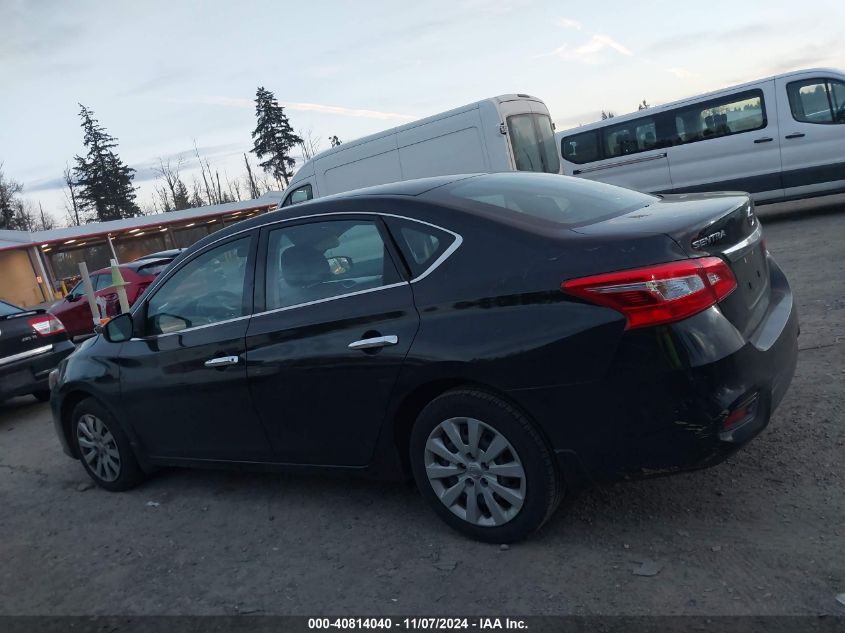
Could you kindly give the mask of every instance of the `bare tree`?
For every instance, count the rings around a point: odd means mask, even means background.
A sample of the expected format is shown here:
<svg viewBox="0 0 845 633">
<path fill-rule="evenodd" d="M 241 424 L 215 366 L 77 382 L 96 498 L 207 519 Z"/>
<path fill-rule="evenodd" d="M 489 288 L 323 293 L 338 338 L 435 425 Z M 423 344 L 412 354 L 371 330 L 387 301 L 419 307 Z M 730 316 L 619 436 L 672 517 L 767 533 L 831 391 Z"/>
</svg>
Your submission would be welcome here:
<svg viewBox="0 0 845 633">
<path fill-rule="evenodd" d="M 42 231 L 49 230 L 55 228 L 55 221 L 51 215 L 45 213 L 41 204 L 39 200 L 38 207 L 39 205 L 39 217 L 36 221 L 36 230 Z"/>
<path fill-rule="evenodd" d="M 641 103 L 638 104 L 638 111 L 640 111 L 649 108 L 650 106 L 644 98 Z"/>
<path fill-rule="evenodd" d="M 258 198 L 260 195 L 257 184 L 253 175 L 251 167 L 246 153 L 244 153 L 244 157 L 247 174 L 247 182 L 249 186 L 249 194 L 252 199 Z"/>
<path fill-rule="evenodd" d="M 65 186 L 63 193 L 65 197 L 65 201 L 64 205 L 69 226 L 80 226 L 82 222 L 80 202 L 78 198 L 77 189 L 78 185 L 74 178 L 71 168 L 66 164 L 63 176 Z"/>
<path fill-rule="evenodd" d="M 321 140 L 320 138 L 314 136 L 311 127 L 306 130 L 300 130 L 296 133 L 300 137 L 299 147 L 302 153 L 303 159 L 306 161 L 311 160 L 319 151 Z"/>
<path fill-rule="evenodd" d="M 211 170 L 207 160 L 204 163 L 202 157 L 201 158 L 195 139 L 194 143 L 196 155 L 201 169 L 202 177 L 205 189 L 207 204 L 216 204 L 218 201 L 214 194 L 213 185 L 213 178 L 211 174 Z M 211 180 L 212 184 L 210 187 L 209 180 Z M 206 174 L 206 170 L 208 171 L 208 175 Z"/>
</svg>

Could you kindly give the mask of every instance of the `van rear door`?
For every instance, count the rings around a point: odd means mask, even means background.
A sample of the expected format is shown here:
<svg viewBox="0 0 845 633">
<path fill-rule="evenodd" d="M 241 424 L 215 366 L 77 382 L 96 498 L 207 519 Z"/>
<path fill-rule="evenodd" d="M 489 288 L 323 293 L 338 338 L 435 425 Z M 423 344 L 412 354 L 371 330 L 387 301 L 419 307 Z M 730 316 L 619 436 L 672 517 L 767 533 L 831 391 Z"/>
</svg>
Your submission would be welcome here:
<svg viewBox="0 0 845 633">
<path fill-rule="evenodd" d="M 502 130 L 508 137 L 511 169 L 515 171 L 529 171 L 549 173 L 560 173 L 560 161 L 551 120 L 548 110 L 543 102 L 526 96 L 521 98 L 499 102 L 498 107 L 503 126 Z"/>
<path fill-rule="evenodd" d="M 781 122 L 781 152 L 783 164 L 783 185 L 787 196 L 797 196 L 845 188 L 845 77 L 829 72 L 816 72 L 798 74 L 776 80 L 778 104 Z"/>
<path fill-rule="evenodd" d="M 782 198 L 779 121 L 774 81 L 768 80 L 736 92 L 679 106 L 668 113 L 676 134 L 673 147 L 667 148 L 673 193 L 723 191 L 742 191 L 750 193 L 756 201 Z"/>
</svg>

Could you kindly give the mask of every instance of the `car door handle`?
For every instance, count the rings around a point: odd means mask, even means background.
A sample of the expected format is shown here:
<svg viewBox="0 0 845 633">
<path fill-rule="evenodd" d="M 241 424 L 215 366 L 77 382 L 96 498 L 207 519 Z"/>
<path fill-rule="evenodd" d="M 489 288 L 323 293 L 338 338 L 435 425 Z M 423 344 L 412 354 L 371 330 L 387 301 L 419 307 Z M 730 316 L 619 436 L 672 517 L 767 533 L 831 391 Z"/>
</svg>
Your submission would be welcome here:
<svg viewBox="0 0 845 633">
<path fill-rule="evenodd" d="M 769 137 L 762 137 L 764 138 L 759 138 L 754 140 L 754 144 L 764 143 L 773 141 L 773 138 Z"/>
<path fill-rule="evenodd" d="M 213 358 L 204 362 L 204 367 L 216 368 L 228 366 L 237 364 L 239 361 L 239 356 L 225 356 L 221 357 Z"/>
<path fill-rule="evenodd" d="M 376 349 L 390 345 L 394 345 L 398 344 L 398 337 L 395 335 L 387 335 L 363 339 L 352 342 L 348 346 L 349 349 L 360 350 Z"/>
<path fill-rule="evenodd" d="M 793 133 L 785 136 L 786 139 L 790 139 L 801 138 L 805 136 L 805 133 Z"/>
</svg>

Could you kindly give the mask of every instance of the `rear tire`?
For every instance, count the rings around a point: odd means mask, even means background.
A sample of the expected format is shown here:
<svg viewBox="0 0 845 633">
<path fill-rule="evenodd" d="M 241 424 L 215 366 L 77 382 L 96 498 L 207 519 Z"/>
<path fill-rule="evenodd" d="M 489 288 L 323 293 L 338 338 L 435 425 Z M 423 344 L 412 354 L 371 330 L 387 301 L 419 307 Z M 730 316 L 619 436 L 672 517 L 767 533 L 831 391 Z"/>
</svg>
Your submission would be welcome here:
<svg viewBox="0 0 845 633">
<path fill-rule="evenodd" d="M 560 478 L 550 450 L 530 421 L 519 411 L 497 396 L 475 389 L 460 389 L 445 393 L 429 403 L 420 414 L 412 430 L 410 441 L 410 460 L 414 477 L 421 494 L 437 514 L 454 529 L 477 540 L 494 543 L 509 543 L 524 539 L 542 526 L 556 508 L 562 495 Z"/>
<path fill-rule="evenodd" d="M 76 405 L 71 415 L 71 438 L 77 448 L 81 463 L 90 477 L 101 487 L 110 491 L 123 491 L 134 487 L 144 480 L 145 475 L 139 466 L 127 437 L 112 415 L 96 400 L 88 398 Z"/>
</svg>

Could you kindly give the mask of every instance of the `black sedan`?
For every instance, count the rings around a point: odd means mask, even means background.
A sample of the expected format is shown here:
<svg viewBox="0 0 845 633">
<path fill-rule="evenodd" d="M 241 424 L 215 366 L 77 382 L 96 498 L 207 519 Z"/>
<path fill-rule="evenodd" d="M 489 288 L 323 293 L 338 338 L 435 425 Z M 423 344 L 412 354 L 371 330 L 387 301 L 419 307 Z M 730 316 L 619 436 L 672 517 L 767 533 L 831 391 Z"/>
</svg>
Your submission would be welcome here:
<svg viewBox="0 0 845 633">
<path fill-rule="evenodd" d="M 43 309 L 25 309 L 4 301 L 0 300 L 0 401 L 16 396 L 31 394 L 41 401 L 47 401 L 50 396 L 48 381 L 49 373 L 75 349 L 69 340 L 62 323 Z"/>
<path fill-rule="evenodd" d="M 719 462 L 763 430 L 791 381 L 797 356 L 798 323 L 790 286 L 767 250 L 749 197 L 740 193 L 655 197 L 599 183 L 554 175 L 509 173 L 432 178 L 391 184 L 320 199 L 244 221 L 203 239 L 175 260 L 132 308 L 60 365 L 51 399 L 56 430 L 64 447 L 104 489 L 122 490 L 135 485 L 159 465 L 329 469 L 391 477 L 413 476 L 425 499 L 448 524 L 477 539 L 501 543 L 523 538 L 543 524 L 566 492 L 589 483 L 705 467 Z"/>
</svg>

